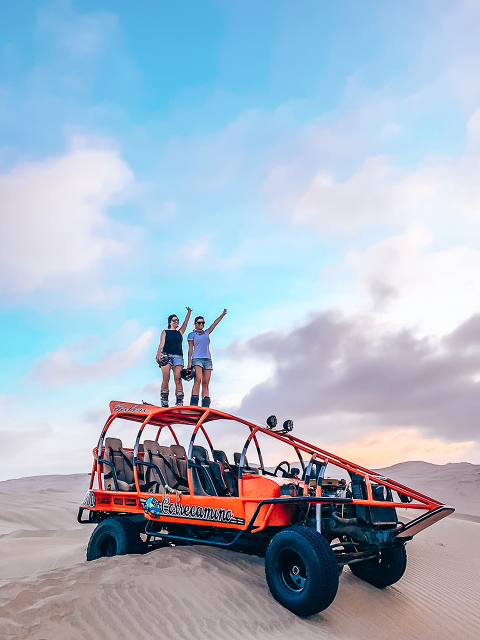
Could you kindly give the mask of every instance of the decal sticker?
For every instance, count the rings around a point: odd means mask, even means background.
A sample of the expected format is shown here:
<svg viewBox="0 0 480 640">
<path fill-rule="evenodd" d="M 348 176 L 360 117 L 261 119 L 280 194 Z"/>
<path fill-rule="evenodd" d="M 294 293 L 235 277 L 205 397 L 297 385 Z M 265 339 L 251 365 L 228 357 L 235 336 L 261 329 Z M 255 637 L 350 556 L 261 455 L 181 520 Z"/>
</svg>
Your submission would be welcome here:
<svg viewBox="0 0 480 640">
<path fill-rule="evenodd" d="M 125 505 L 128 506 L 136 506 L 137 504 L 137 503 L 136 499 L 129 498 L 125 498 Z"/>
<path fill-rule="evenodd" d="M 160 516 L 176 517 L 197 520 L 205 520 L 223 523 L 245 525 L 244 519 L 235 517 L 233 513 L 230 509 L 216 508 L 191 504 L 187 504 L 183 505 L 179 502 L 171 502 L 169 495 L 160 500 L 153 496 L 146 500 L 143 506 L 145 513 L 153 518 L 160 518 Z"/>
<path fill-rule="evenodd" d="M 138 405 L 133 405 L 129 408 L 124 404 L 116 404 L 114 407 L 114 412 L 135 413 L 144 413 L 148 414 L 149 412 L 150 411 L 146 408 Z"/>
<path fill-rule="evenodd" d="M 122 498 L 118 498 L 114 497 L 113 501 L 115 505 L 123 505 L 123 500 Z"/>
<path fill-rule="evenodd" d="M 81 504 L 81 506 L 83 506 L 91 508 L 95 508 L 96 504 L 95 495 L 93 491 L 92 490 L 88 490 Z"/>
<path fill-rule="evenodd" d="M 111 503 L 111 499 L 110 496 L 99 496 L 97 502 L 99 504 L 109 504 Z"/>
</svg>

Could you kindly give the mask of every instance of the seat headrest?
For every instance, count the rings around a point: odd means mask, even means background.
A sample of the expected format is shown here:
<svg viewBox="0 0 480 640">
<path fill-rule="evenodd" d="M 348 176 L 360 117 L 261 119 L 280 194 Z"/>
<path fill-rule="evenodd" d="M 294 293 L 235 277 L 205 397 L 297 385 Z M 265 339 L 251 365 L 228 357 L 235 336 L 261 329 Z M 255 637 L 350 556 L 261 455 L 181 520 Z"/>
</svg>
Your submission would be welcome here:
<svg viewBox="0 0 480 640">
<path fill-rule="evenodd" d="M 162 456 L 167 457 L 171 456 L 171 454 L 170 447 L 166 446 L 160 446 L 159 444 L 158 449 L 158 451 Z"/>
<path fill-rule="evenodd" d="M 121 439 L 112 437 L 107 437 L 105 440 L 105 448 L 110 448 L 115 451 L 118 451 L 122 450 L 122 443 Z"/>
<path fill-rule="evenodd" d="M 170 448 L 172 455 L 173 455 L 179 458 L 186 458 L 186 452 L 184 447 L 180 445 L 171 445 Z"/>
<path fill-rule="evenodd" d="M 193 457 L 198 459 L 202 462 L 207 462 L 208 460 L 208 455 L 207 451 L 204 447 L 200 446 L 194 445 L 192 451 L 192 453 Z"/>
<path fill-rule="evenodd" d="M 228 467 L 229 465 L 228 459 L 224 451 L 219 450 L 215 450 L 214 449 L 213 454 L 214 461 L 219 462 L 223 465 Z"/>
<path fill-rule="evenodd" d="M 235 465 L 239 466 L 241 457 L 241 453 L 236 452 L 235 454 L 234 452 L 234 459 Z M 246 457 L 244 459 L 244 467 L 247 468 L 249 467 L 248 461 Z"/>
<path fill-rule="evenodd" d="M 158 442 L 149 440 L 145 440 L 143 444 L 144 446 L 144 451 L 147 452 L 151 454 L 158 454 L 159 452 L 159 447 Z"/>
</svg>

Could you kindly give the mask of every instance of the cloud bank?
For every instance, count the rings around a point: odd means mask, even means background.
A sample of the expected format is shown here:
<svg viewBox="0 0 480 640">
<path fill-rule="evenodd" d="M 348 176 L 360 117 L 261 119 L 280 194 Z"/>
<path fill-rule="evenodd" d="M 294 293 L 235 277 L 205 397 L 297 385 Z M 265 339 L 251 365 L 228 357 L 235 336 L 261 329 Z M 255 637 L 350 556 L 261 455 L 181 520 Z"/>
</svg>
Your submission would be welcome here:
<svg viewBox="0 0 480 640">
<path fill-rule="evenodd" d="M 253 354 L 271 360 L 274 364 L 274 373 L 270 380 L 254 387 L 244 398 L 238 410 L 241 415 L 265 416 L 273 411 L 303 420 L 341 417 L 339 424 L 349 422 L 349 435 L 358 437 L 377 427 L 387 430 L 394 427 L 417 428 L 425 435 L 453 441 L 478 439 L 478 417 L 480 409 L 480 314 L 473 317 L 442 339 L 420 338 L 405 329 L 388 329 L 366 316 L 345 316 L 332 312 L 317 313 L 310 322 L 287 333 L 272 331 L 231 347 L 232 355 Z"/>
</svg>

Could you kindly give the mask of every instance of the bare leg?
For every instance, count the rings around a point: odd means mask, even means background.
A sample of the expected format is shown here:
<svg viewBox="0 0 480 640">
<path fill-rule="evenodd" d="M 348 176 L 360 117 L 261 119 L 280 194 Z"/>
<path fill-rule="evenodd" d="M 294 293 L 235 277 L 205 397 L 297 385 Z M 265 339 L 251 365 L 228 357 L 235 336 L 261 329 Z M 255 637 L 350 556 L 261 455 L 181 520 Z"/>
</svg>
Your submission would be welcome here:
<svg viewBox="0 0 480 640">
<path fill-rule="evenodd" d="M 161 391 L 160 396 L 162 409 L 169 406 L 168 395 L 169 397 L 169 384 L 171 367 L 170 363 L 162 367 L 162 378 Z"/>
<path fill-rule="evenodd" d="M 209 370 L 203 369 L 202 382 L 202 398 L 206 397 L 207 395 L 209 398 L 209 384 L 212 372 L 212 370 Z"/>
<path fill-rule="evenodd" d="M 182 369 L 182 365 L 175 365 L 177 366 L 173 367 L 173 372 L 175 384 L 176 392 L 183 392 L 182 379 L 180 373 Z"/>
<path fill-rule="evenodd" d="M 194 367 L 195 371 L 195 376 L 193 385 L 192 390 L 192 394 L 193 396 L 197 396 L 199 395 L 200 385 L 202 379 L 202 375 L 203 369 L 202 367 L 198 365 Z"/>
<path fill-rule="evenodd" d="M 172 365 L 168 364 L 162 367 L 161 366 L 162 374 L 162 378 L 161 391 L 163 391 L 168 390 L 170 377 L 171 366 Z"/>
</svg>

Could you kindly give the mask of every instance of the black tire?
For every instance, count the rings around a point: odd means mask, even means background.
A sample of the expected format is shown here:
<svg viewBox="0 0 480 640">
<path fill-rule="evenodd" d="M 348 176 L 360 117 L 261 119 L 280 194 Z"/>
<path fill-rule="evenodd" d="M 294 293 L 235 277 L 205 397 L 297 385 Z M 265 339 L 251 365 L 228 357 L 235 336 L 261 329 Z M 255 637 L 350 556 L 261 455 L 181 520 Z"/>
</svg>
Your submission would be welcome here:
<svg viewBox="0 0 480 640">
<path fill-rule="evenodd" d="M 139 527 L 126 517 L 111 517 L 99 523 L 92 534 L 87 549 L 87 561 L 93 560 L 103 557 L 108 557 L 128 554 L 141 553 L 142 548 Z"/>
<path fill-rule="evenodd" d="M 273 537 L 266 551 L 265 564 L 266 581 L 274 598 L 287 609 L 300 616 L 309 616 L 320 612 L 327 608 L 333 601 L 337 592 L 339 580 L 338 566 L 333 552 L 327 540 L 314 529 L 301 526 L 295 526 L 281 531 Z"/>
<path fill-rule="evenodd" d="M 407 559 L 405 545 L 397 547 L 389 547 L 381 550 L 378 558 L 361 562 L 350 564 L 350 569 L 354 575 L 363 580 L 378 588 L 384 588 L 397 582 L 403 575 L 406 569 Z"/>
</svg>

